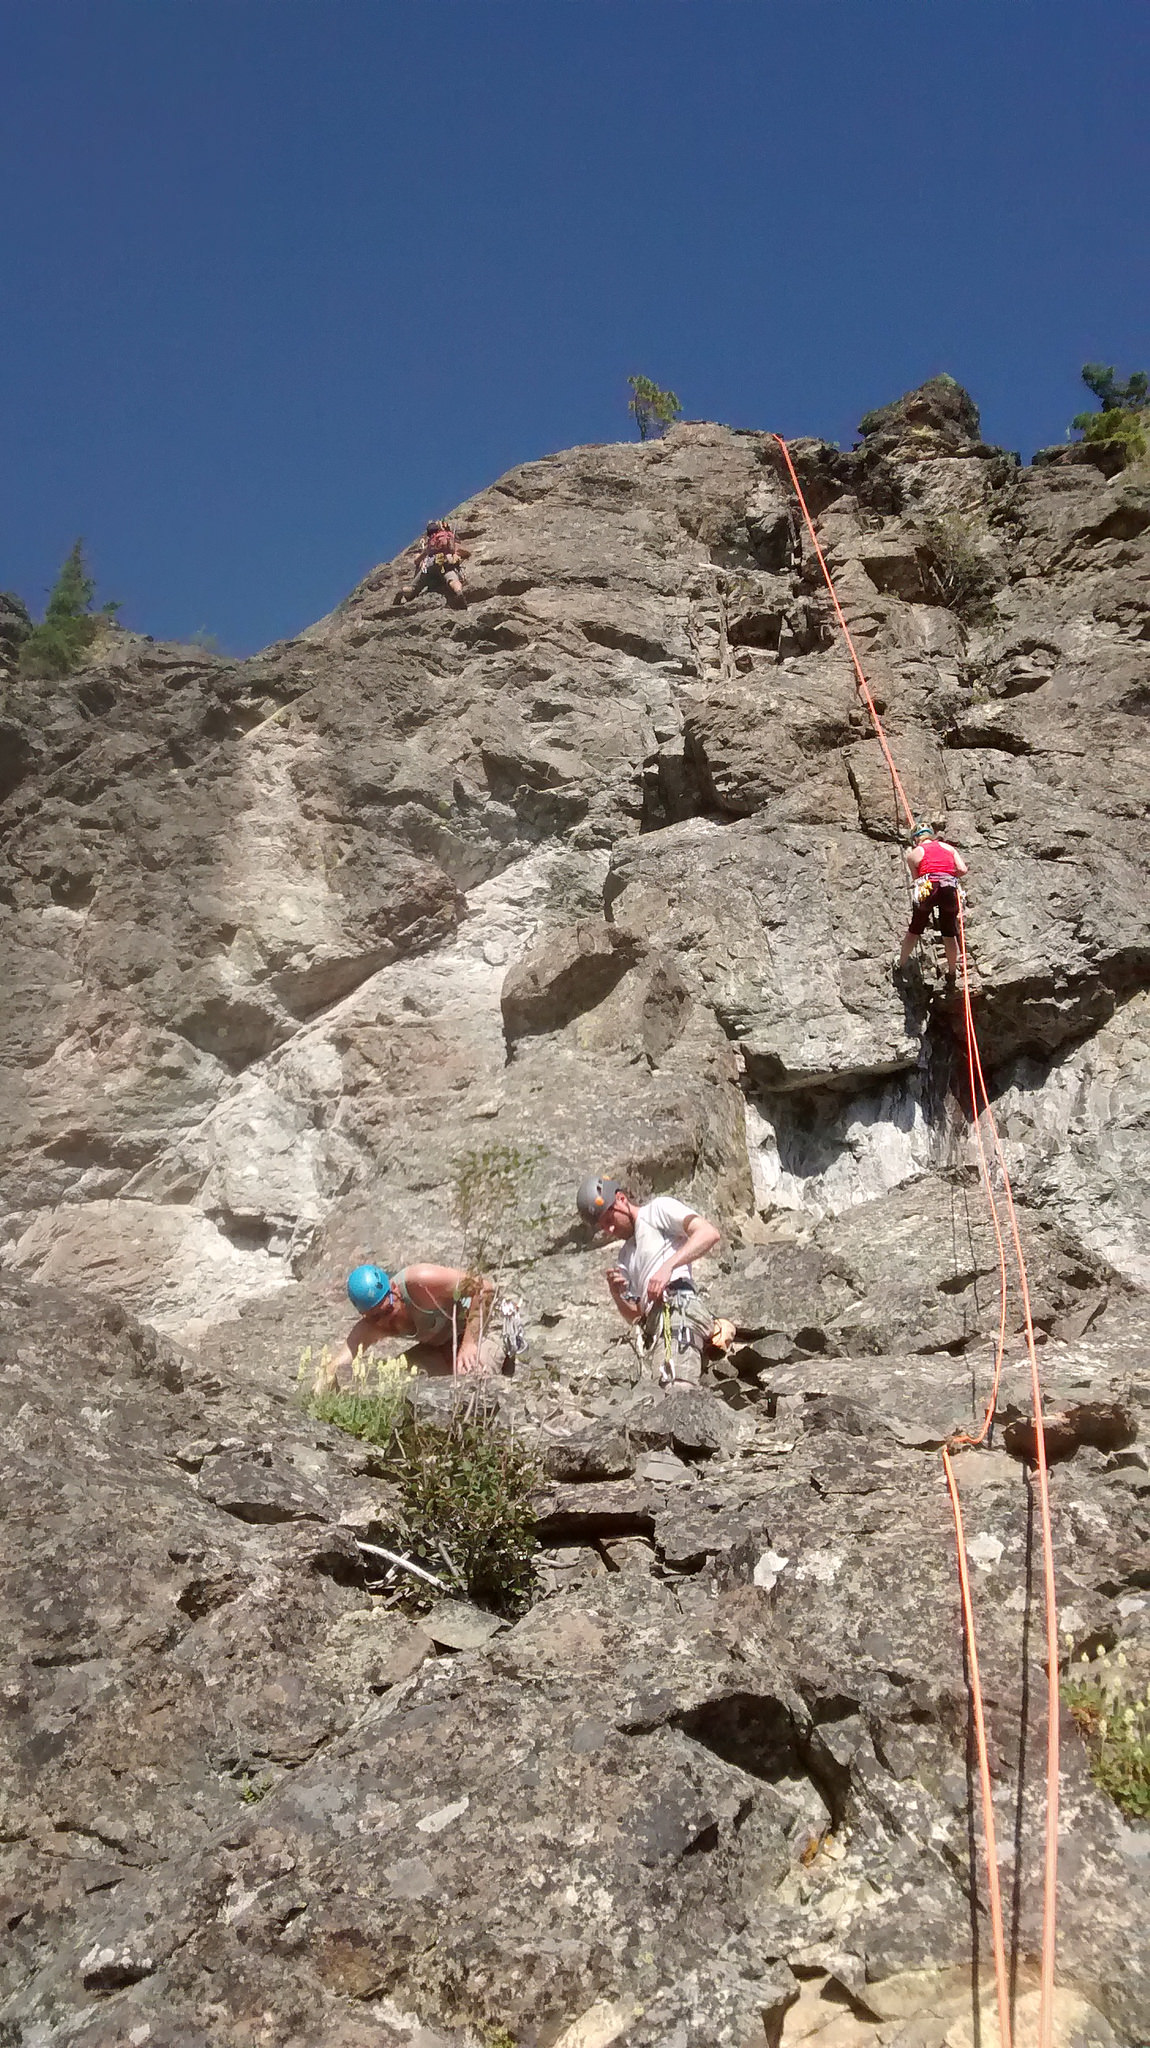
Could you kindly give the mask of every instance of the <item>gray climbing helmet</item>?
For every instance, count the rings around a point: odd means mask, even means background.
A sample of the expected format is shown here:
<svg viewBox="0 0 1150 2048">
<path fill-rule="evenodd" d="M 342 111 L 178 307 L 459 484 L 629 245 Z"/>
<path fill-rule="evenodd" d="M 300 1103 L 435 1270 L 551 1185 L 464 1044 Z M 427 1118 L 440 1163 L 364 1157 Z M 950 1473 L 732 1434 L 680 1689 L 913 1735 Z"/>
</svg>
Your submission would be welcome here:
<svg viewBox="0 0 1150 2048">
<path fill-rule="evenodd" d="M 584 1179 L 577 1190 L 576 1199 L 577 1208 L 586 1221 L 595 1225 L 611 1207 L 621 1191 L 617 1185 L 598 1176 L 592 1175 Z"/>
</svg>

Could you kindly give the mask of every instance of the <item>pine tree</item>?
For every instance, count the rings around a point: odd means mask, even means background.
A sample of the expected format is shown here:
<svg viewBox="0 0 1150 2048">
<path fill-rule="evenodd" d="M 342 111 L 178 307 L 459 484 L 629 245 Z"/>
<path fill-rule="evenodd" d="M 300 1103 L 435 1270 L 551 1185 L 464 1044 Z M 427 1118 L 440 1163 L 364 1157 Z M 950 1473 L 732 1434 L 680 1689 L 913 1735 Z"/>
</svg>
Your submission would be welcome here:
<svg viewBox="0 0 1150 2048">
<path fill-rule="evenodd" d="M 657 436 L 681 414 L 682 407 L 675 393 L 658 387 L 652 380 L 637 374 L 627 379 L 633 395 L 628 407 L 635 417 L 640 440 L 645 441 L 653 434 Z"/>
<path fill-rule="evenodd" d="M 1088 363 L 1081 370 L 1082 379 L 1097 398 L 1103 411 L 1118 409 L 1137 409 L 1147 406 L 1150 380 L 1145 372 L 1134 372 L 1123 385 L 1118 383 L 1114 367 Z"/>
<path fill-rule="evenodd" d="M 32 629 L 20 648 L 20 668 L 29 677 L 60 678 L 80 668 L 102 620 L 111 619 L 120 606 L 114 601 L 108 602 L 95 614 L 92 609 L 96 586 L 84 560 L 82 539 L 76 540 L 50 592 L 43 621 Z"/>
</svg>

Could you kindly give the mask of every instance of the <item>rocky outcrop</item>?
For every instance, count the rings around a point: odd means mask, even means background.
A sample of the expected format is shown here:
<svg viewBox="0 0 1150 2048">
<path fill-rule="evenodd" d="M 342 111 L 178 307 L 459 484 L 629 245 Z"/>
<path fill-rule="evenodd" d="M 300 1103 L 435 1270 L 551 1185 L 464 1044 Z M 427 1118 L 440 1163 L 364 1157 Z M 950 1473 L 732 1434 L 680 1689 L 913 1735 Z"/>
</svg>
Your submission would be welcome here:
<svg viewBox="0 0 1150 2048">
<path fill-rule="evenodd" d="M 931 954 L 903 989 L 889 971 L 908 912 L 893 794 L 769 435 L 690 424 L 649 445 L 578 449 L 514 471 L 455 515 L 471 552 L 468 610 L 428 597 L 393 611 L 401 564 L 376 569 L 328 620 L 243 665 L 112 631 L 67 683 L 8 682 L 0 806 L 8 971 L 0 1010 L 6 1174 L 3 1455 L 15 1505 L 7 1629 L 15 1752 L 8 1845 L 11 2042 L 478 2042 L 507 2031 L 527 2048 L 797 2041 L 820 2000 L 860 2040 L 943 2042 L 987 1952 L 980 1879 L 969 1858 L 966 1704 L 939 1443 L 980 1416 L 998 1314 L 997 1261 L 971 1147 L 960 1015 Z M 913 801 L 967 852 L 975 1017 L 1022 1220 L 1046 1382 L 1067 1452 L 1053 1474 L 1063 1618 L 1076 1650 L 1122 1639 L 1144 1655 L 1147 924 L 1142 855 L 1150 597 L 1150 488 L 1142 472 L 1019 463 L 985 444 L 968 395 L 940 379 L 866 419 L 858 450 L 792 444 L 841 598 Z M 495 1634 L 383 1612 L 355 1539 L 387 1536 L 387 1489 L 364 1450 L 301 1417 L 293 1393 L 301 1351 L 343 1329 L 343 1274 L 360 1257 L 458 1256 L 458 1161 L 499 1146 L 530 1173 L 522 1271 L 532 1349 L 495 1405 L 540 1447 L 541 1601 Z M 1021 1359 L 1010 1350 L 996 1447 L 964 1458 L 1021 1999 L 1036 1944 L 1042 1683 Z M 684 1192 L 724 1228 L 712 1290 L 740 1331 L 706 1388 L 656 1397 L 573 1224 L 572 1187 L 592 1165 L 640 1189 Z M 1145 1841 L 1094 1788 L 1068 1725 L 1060 2025 L 1067 2042 L 1146 2039 Z M 453 1394 L 428 1382 L 412 1398 L 427 1425 Z"/>
<path fill-rule="evenodd" d="M 15 672 L 21 645 L 31 631 L 32 621 L 22 601 L 11 593 L 0 591 L 0 678 Z"/>
<path fill-rule="evenodd" d="M 700 1195 L 750 1209 L 743 1102 L 779 1137 L 801 1096 L 808 1128 L 830 1131 L 853 1100 L 866 1124 L 886 1089 L 893 1120 L 938 1127 L 923 1052 L 940 1080 L 952 1033 L 927 981 L 904 1000 L 888 976 L 905 909 L 889 780 L 833 636 L 816 570 L 802 554 L 769 437 L 688 426 L 651 445 L 574 451 L 512 474 L 458 515 L 473 547 L 471 608 L 389 607 L 399 570 L 376 571 L 328 622 L 243 667 L 114 635 L 99 666 L 64 686 L 17 686 L 5 838 L 12 974 L 5 1000 L 6 1130 L 17 1159 L 8 1241 L 25 1270 L 99 1278 L 170 1330 L 193 1334 L 245 1293 L 300 1283 L 349 1197 L 370 1184 L 379 1232 L 406 1206 L 416 1156 L 441 1154 L 405 1231 L 446 1250 L 442 1116 L 421 1106 L 447 1088 L 453 1130 L 529 1124 L 550 1143 L 547 1070 L 587 1078 L 562 1089 L 580 1127 L 560 1140 L 563 1177 L 599 1153 L 635 1173 L 699 1176 Z M 973 863 L 970 922 L 984 1054 L 995 1071 L 1023 1057 L 1028 1073 L 1097 1038 L 1146 978 L 1146 931 L 1138 873 L 1150 496 L 1136 473 L 1021 471 L 978 442 L 970 402 L 945 383 L 874 416 L 857 455 L 796 443 L 843 600 L 917 805 L 944 818 Z M 921 532 L 945 516 L 985 558 L 996 582 L 993 616 L 966 625 L 915 580 Z M 760 1192 L 794 1183 L 756 1148 Z M 919 1143 L 897 1171 L 940 1163 Z M 553 957 L 531 992 L 536 948 Z"/>
<path fill-rule="evenodd" d="M 531 2043 L 606 2007 L 628 2043 L 738 2041 L 776 2036 L 803 1982 L 827 1980 L 863 2031 L 898 1997 L 919 2022 L 983 1939 L 963 1900 L 969 1876 L 965 1695 L 938 1445 L 971 1410 L 970 1364 L 945 1353 L 857 1362 L 809 1357 L 772 1368 L 770 1402 L 737 1414 L 712 1394 L 615 1388 L 595 1434 L 555 1442 L 558 1483 L 539 1500 L 549 1594 L 519 1622 L 465 1637 L 432 1618 L 420 1628 L 379 1607 L 356 1542 L 387 1528 L 387 1491 L 362 1448 L 293 1411 L 290 1392 L 237 1354 L 226 1377 L 187 1362 L 117 1311 L 22 1283 L 0 1301 L 0 1402 L 10 1500 L 3 1599 L 8 1762 L 4 1793 L 7 2031 L 13 2042 L 232 2041 L 254 2026 L 283 2041 L 460 2043 L 498 2031 Z M 1052 1346 L 1044 1362 L 1052 1401 L 1077 1427 L 1052 1478 L 1065 1625 L 1076 1646 L 1096 1642 L 1143 1610 L 1144 1561 L 1128 1539 L 1146 1496 L 1146 1427 L 1145 1324 L 1124 1314 L 1101 1336 Z M 1037 1595 L 1025 1462 L 998 1447 L 964 1470 L 1002 1830 L 1021 1860 L 1012 1936 L 1022 1956 L 1034 1952 L 1040 1908 L 1040 1673 L 1018 1641 Z M 1059 2040 L 1133 2041 L 1145 2012 L 1147 1964 L 1132 1903 L 1144 1882 L 1143 1843 L 1088 1780 L 1068 1727 L 1061 1968 L 1074 2019 Z M 520 1428 L 554 1431 L 554 1387 L 543 1373 L 508 1391 Z"/>
</svg>

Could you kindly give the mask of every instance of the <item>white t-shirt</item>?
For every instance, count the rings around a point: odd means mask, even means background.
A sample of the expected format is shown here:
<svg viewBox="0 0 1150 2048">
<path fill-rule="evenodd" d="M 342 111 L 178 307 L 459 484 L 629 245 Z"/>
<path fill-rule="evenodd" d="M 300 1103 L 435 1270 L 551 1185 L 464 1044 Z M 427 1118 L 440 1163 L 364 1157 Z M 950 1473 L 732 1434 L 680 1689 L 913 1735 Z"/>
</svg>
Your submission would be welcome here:
<svg viewBox="0 0 1150 2048">
<path fill-rule="evenodd" d="M 658 1196 L 637 1209 L 633 1236 L 622 1246 L 618 1263 L 626 1277 L 627 1291 L 639 1306 L 646 1307 L 645 1293 L 647 1282 L 672 1249 L 685 1240 L 687 1220 L 697 1213 L 681 1201 L 669 1196 Z M 689 1264 L 674 1267 L 670 1279 L 692 1281 L 692 1274 Z"/>
</svg>

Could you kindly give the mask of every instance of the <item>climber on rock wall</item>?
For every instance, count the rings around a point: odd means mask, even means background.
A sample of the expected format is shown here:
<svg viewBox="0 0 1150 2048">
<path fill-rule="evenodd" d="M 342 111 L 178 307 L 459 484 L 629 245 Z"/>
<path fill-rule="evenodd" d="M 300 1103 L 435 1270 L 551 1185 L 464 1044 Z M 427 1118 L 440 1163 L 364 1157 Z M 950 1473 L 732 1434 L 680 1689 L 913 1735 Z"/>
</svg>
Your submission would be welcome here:
<svg viewBox="0 0 1150 2048">
<path fill-rule="evenodd" d="M 451 526 L 444 519 L 434 519 L 428 522 L 423 539 L 415 545 L 416 560 L 415 577 L 413 583 L 400 589 L 392 600 L 394 607 L 409 602 L 427 588 L 442 588 L 449 604 L 465 607 L 467 602 L 460 567 L 470 552 L 461 546 Z"/>
<path fill-rule="evenodd" d="M 951 844 L 935 837 L 930 826 L 919 826 L 914 832 L 905 855 L 908 867 L 915 880 L 913 913 L 901 947 L 896 974 L 905 969 L 929 921 L 933 918 L 943 939 L 948 978 L 954 979 L 958 971 L 958 881 L 968 873 L 967 863 Z"/>
<path fill-rule="evenodd" d="M 463 1374 L 499 1371 L 506 1356 L 502 1319 L 494 1307 L 495 1287 L 490 1277 L 469 1275 L 461 1269 L 432 1264 L 414 1264 L 391 1275 L 375 1264 L 358 1265 L 348 1277 L 348 1295 L 361 1315 L 344 1340 L 326 1360 L 321 1381 L 329 1387 L 345 1384 L 351 1367 L 359 1355 L 387 1339 L 410 1338 L 433 1353 L 442 1353 L 442 1364 L 428 1369 Z"/>
<path fill-rule="evenodd" d="M 658 1196 L 640 1206 L 622 1187 L 594 1174 L 583 1181 L 576 1194 L 576 1206 L 597 1235 L 622 1241 L 619 1261 L 606 1275 L 608 1287 L 619 1313 L 627 1323 L 640 1328 L 645 1352 L 661 1351 L 660 1384 L 699 1379 L 702 1356 L 725 1352 L 734 1336 L 733 1324 L 713 1317 L 694 1285 L 692 1262 L 714 1250 L 721 1240 L 718 1228 L 676 1197 Z"/>
</svg>

